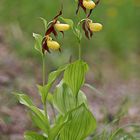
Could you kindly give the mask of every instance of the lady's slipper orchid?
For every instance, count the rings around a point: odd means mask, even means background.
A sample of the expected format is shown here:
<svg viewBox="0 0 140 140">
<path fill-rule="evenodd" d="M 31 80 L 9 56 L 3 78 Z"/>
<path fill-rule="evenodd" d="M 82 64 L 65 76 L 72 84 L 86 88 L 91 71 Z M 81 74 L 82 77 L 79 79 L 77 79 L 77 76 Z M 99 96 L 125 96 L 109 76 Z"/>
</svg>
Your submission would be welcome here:
<svg viewBox="0 0 140 140">
<path fill-rule="evenodd" d="M 58 15 L 55 16 L 52 21 L 50 25 L 49 26 L 49 27 L 46 32 L 45 34 L 46 36 L 51 34 L 52 32 L 56 38 L 58 34 L 57 33 L 55 29 L 55 27 L 54 27 L 58 20 L 58 18 L 61 14 L 62 16 L 62 10 L 61 10 Z"/>
<path fill-rule="evenodd" d="M 85 36 L 89 39 L 93 36 L 93 32 L 97 32 L 102 30 L 103 27 L 102 24 L 98 23 L 93 23 L 92 20 L 91 20 L 87 18 L 87 19 L 84 20 L 82 24 L 82 27 L 85 33 Z"/>
<path fill-rule="evenodd" d="M 58 35 L 57 31 L 60 31 L 64 36 L 64 32 L 62 31 L 65 31 L 69 29 L 70 27 L 71 26 L 67 24 L 63 24 L 58 21 L 58 18 L 61 14 L 62 16 L 62 10 L 57 14 L 59 15 L 56 15 L 50 23 L 48 28 L 45 34 L 45 36 L 42 41 L 42 52 L 44 53 L 46 51 L 50 53 L 50 50 L 49 49 L 53 50 L 57 50 L 61 51 L 59 43 L 55 41 L 54 42 L 50 36 L 51 32 L 56 38 Z"/>
<path fill-rule="evenodd" d="M 60 44 L 58 42 L 49 40 L 48 39 L 47 44 L 48 48 L 55 51 L 55 50 L 59 50 L 60 48 Z"/>
<path fill-rule="evenodd" d="M 55 29 L 58 31 L 63 32 L 61 31 L 66 31 L 70 29 L 70 25 L 68 24 L 63 24 L 58 21 L 57 22 L 55 25 Z"/>
<path fill-rule="evenodd" d="M 46 38 L 45 36 L 42 42 L 42 52 L 44 53 L 46 51 L 50 53 L 50 49 L 54 51 L 57 50 L 61 51 L 60 46 L 60 44 L 58 42 L 54 41 L 53 41 L 51 37 L 47 35 Z"/>
<path fill-rule="evenodd" d="M 97 32 L 102 30 L 103 27 L 102 24 L 98 23 L 89 23 L 90 30 L 93 32 Z"/>
<path fill-rule="evenodd" d="M 91 0 L 78 0 L 78 4 L 76 12 L 77 15 L 80 8 L 80 7 L 84 10 L 85 14 L 87 10 L 90 10 L 89 14 L 86 16 L 89 17 L 91 15 L 92 11 L 95 7 L 96 6 L 99 4 L 100 0 L 98 0 L 95 2 L 94 2 Z"/>
<path fill-rule="evenodd" d="M 90 9 L 88 10 L 95 9 L 93 8 L 97 5 L 91 0 L 83 0 L 83 5 L 86 9 Z"/>
</svg>

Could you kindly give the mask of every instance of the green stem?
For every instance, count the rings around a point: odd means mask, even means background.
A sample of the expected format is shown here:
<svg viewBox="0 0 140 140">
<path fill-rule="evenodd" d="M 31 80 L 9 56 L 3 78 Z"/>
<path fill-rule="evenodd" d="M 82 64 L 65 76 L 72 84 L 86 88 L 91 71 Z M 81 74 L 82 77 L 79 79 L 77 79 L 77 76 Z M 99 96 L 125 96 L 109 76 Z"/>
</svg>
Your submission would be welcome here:
<svg viewBox="0 0 140 140">
<path fill-rule="evenodd" d="M 81 60 L 81 54 L 82 52 L 81 47 L 81 43 L 80 40 L 78 44 L 79 50 L 79 60 Z"/>
<path fill-rule="evenodd" d="M 46 61 L 45 54 L 43 54 L 42 59 L 42 76 L 43 82 L 43 86 L 45 86 L 46 82 Z M 43 106 L 46 117 L 48 117 L 47 112 L 47 102 L 46 102 L 42 104 L 44 105 Z M 52 103 L 51 106 L 53 111 L 54 117 L 55 119 L 55 112 L 54 114 L 55 110 Z"/>
<path fill-rule="evenodd" d="M 42 77 L 43 83 L 42 81 L 44 87 L 46 83 L 46 61 L 45 54 L 43 54 L 42 59 Z M 47 112 L 47 103 L 45 103 L 47 102 L 43 103 L 43 106 L 46 117 L 48 117 Z"/>
<path fill-rule="evenodd" d="M 45 102 L 43 106 L 44 108 L 45 115 L 48 119 L 47 111 L 47 107 Z"/>
<path fill-rule="evenodd" d="M 42 73 L 43 85 L 44 86 L 46 82 L 46 63 L 45 54 L 43 54 L 42 59 Z"/>
</svg>

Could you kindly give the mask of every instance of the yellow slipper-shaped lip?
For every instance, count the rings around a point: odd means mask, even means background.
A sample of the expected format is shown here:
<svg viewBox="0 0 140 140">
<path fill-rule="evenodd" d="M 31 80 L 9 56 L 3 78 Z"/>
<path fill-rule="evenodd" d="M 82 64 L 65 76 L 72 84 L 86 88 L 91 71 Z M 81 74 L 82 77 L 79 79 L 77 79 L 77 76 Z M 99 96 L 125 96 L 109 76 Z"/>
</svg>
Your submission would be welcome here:
<svg viewBox="0 0 140 140">
<path fill-rule="evenodd" d="M 98 23 L 89 23 L 90 30 L 94 32 L 96 32 L 101 31 L 103 27 L 102 24 Z"/>
<path fill-rule="evenodd" d="M 49 40 L 48 39 L 47 44 L 48 48 L 55 51 L 56 49 L 57 51 L 60 47 L 60 44 L 58 42 Z"/>
<path fill-rule="evenodd" d="M 83 0 L 83 5 L 86 9 L 90 9 L 88 10 L 95 9 L 93 8 L 97 5 L 91 0 Z"/>
<path fill-rule="evenodd" d="M 55 26 L 56 30 L 61 31 L 66 31 L 70 29 L 70 25 L 68 24 L 56 23 Z"/>
</svg>

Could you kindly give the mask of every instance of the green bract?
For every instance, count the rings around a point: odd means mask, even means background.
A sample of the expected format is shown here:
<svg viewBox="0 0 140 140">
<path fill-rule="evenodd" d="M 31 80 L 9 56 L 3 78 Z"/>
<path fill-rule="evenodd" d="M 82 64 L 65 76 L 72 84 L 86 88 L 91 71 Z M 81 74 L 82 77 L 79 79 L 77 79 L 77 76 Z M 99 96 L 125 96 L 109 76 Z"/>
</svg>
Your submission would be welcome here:
<svg viewBox="0 0 140 140">
<path fill-rule="evenodd" d="M 41 44 L 43 37 L 39 34 L 33 33 L 33 37 L 35 38 L 35 48 L 38 52 L 42 54 L 42 48 Z"/>
</svg>

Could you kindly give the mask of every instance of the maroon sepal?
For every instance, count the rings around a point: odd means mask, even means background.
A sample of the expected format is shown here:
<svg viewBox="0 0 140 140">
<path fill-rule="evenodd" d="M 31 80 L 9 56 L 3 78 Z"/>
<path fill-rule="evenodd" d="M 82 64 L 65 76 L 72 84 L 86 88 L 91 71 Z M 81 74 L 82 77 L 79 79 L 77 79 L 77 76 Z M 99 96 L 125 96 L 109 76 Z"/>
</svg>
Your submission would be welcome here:
<svg viewBox="0 0 140 140">
<path fill-rule="evenodd" d="M 52 32 L 56 38 L 58 35 L 58 34 L 54 28 L 52 31 Z"/>
<path fill-rule="evenodd" d="M 89 18 L 93 10 L 94 9 L 91 9 L 88 14 L 87 17 L 88 18 Z M 100 0 L 97 0 L 95 3 L 96 7 L 100 2 Z"/>
<path fill-rule="evenodd" d="M 84 21 L 82 25 L 82 29 L 84 30 L 85 34 L 85 35 L 89 40 L 93 35 L 92 30 L 91 32 L 88 22 L 89 21 Z"/>
<path fill-rule="evenodd" d="M 78 0 L 78 4 L 76 12 L 76 14 L 78 14 L 80 7 L 84 10 L 85 14 L 86 13 L 86 9 L 83 4 L 83 0 Z M 87 18 L 90 16 L 93 10 L 92 8 L 87 15 Z M 100 0 L 98 0 L 95 2 L 96 6 L 99 4 Z"/>
<path fill-rule="evenodd" d="M 77 11 L 76 9 L 76 14 L 78 14 L 80 7 L 84 10 L 85 14 L 86 13 L 86 9 L 83 4 L 83 0 L 79 0 L 78 2 Z"/>
<path fill-rule="evenodd" d="M 57 22 L 59 16 L 62 15 L 62 8 L 59 13 L 54 17 L 52 22 L 49 26 L 45 34 L 45 36 L 42 41 L 42 51 L 44 55 L 45 51 L 48 51 L 46 52 L 51 53 L 47 45 L 47 44 L 46 36 L 49 36 L 52 32 L 56 38 L 58 35 L 54 27 L 54 26 Z M 59 51 L 61 51 L 60 49 Z"/>
<path fill-rule="evenodd" d="M 44 37 L 42 41 L 42 53 L 44 54 L 46 50 L 49 54 L 50 52 L 50 51 L 47 45 L 46 37 Z"/>
<path fill-rule="evenodd" d="M 89 40 L 89 35 L 86 25 L 86 21 L 84 21 L 82 25 L 82 29 L 84 30 L 85 34 L 85 35 Z"/>
<path fill-rule="evenodd" d="M 57 22 L 59 16 L 62 15 L 62 10 L 60 10 L 60 12 L 53 18 L 53 22 L 51 23 L 49 28 L 47 30 L 45 34 L 45 35 L 49 35 L 49 34 L 53 33 L 56 38 L 58 35 L 54 27 L 54 26 Z"/>
<path fill-rule="evenodd" d="M 91 9 L 88 14 L 87 17 L 88 18 L 89 18 L 93 10 L 94 9 Z"/>
</svg>

